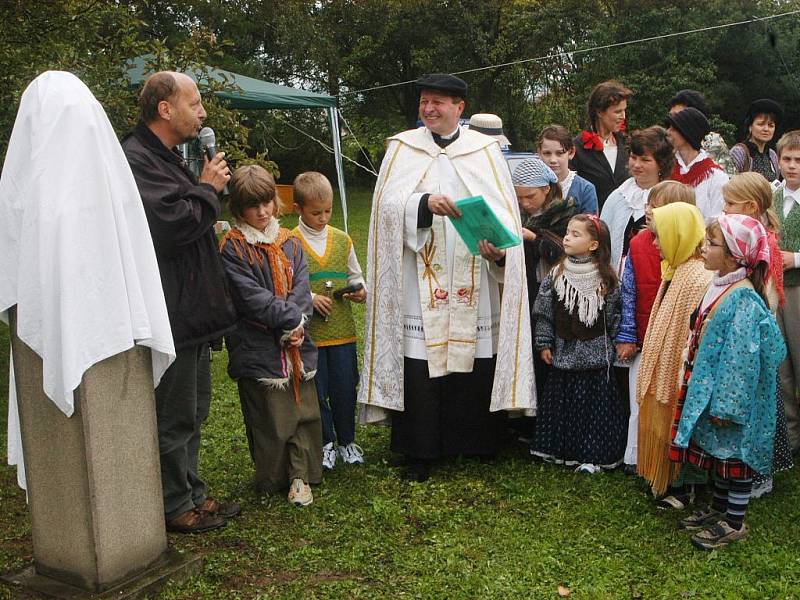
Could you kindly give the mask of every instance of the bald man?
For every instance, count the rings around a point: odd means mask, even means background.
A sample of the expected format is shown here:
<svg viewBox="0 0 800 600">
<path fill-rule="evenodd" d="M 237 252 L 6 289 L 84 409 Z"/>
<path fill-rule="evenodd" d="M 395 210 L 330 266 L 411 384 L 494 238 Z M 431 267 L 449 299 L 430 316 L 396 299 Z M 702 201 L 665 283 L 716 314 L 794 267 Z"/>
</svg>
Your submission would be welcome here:
<svg viewBox="0 0 800 600">
<path fill-rule="evenodd" d="M 206 162 L 199 179 L 190 171 L 175 146 L 197 138 L 206 115 L 198 88 L 192 79 L 181 73 L 158 72 L 147 80 L 140 94 L 141 120 L 122 143 L 141 196 L 155 248 L 177 356 L 155 391 L 166 528 L 174 532 L 196 533 L 224 526 L 227 519 L 239 513 L 240 509 L 237 503 L 222 503 L 206 495 L 206 486 L 198 474 L 198 454 L 202 425 L 209 412 L 211 391 L 208 344 L 233 328 L 235 315 L 223 275 L 213 228 L 221 210 L 219 195 L 231 176 L 222 152 Z"/>
</svg>

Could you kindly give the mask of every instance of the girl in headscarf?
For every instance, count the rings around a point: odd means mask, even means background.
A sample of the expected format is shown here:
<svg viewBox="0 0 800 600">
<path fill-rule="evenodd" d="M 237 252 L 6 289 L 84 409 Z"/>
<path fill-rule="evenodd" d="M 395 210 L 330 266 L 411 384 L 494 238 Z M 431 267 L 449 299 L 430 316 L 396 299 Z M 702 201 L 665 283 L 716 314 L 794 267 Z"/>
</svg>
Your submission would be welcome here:
<svg viewBox="0 0 800 600">
<path fill-rule="evenodd" d="M 637 468 L 637 473 L 648 480 L 656 496 L 664 495 L 669 485 L 679 476 L 680 466 L 669 462 L 670 429 L 674 415 L 684 348 L 688 337 L 690 317 L 707 288 L 711 275 L 704 267 L 699 253 L 705 232 L 703 217 L 697 207 L 678 201 L 653 210 L 652 229 L 662 257 L 662 281 L 654 303 L 644 341 L 637 383 L 637 399 L 640 405 Z M 660 507 L 684 508 L 690 501 L 691 492 L 682 482 L 658 502 Z"/>
<path fill-rule="evenodd" d="M 767 305 L 765 286 L 769 265 L 769 249 L 767 233 L 760 221 L 744 215 L 723 215 L 707 229 L 703 257 L 707 269 L 714 271 L 714 278 L 694 317 L 682 387 L 675 413 L 674 438 L 670 451 L 670 460 L 688 463 L 712 472 L 713 499 L 710 507 L 698 511 L 678 523 L 681 528 L 697 532 L 691 538 L 695 546 L 709 551 L 746 537 L 745 515 L 755 473 L 768 474 L 772 466 L 776 413 L 776 374 L 786 350 L 779 328 Z"/>
</svg>

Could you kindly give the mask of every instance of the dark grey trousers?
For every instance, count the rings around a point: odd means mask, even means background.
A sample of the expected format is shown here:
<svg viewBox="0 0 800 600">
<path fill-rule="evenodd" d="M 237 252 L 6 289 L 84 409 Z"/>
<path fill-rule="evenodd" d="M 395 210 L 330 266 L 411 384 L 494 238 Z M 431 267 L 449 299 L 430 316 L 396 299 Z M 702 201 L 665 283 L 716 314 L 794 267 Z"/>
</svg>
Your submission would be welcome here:
<svg viewBox="0 0 800 600">
<path fill-rule="evenodd" d="M 164 374 L 155 392 L 157 420 L 165 517 L 170 520 L 203 503 L 206 497 L 206 485 L 198 476 L 198 456 L 202 425 L 209 413 L 211 394 L 211 379 L 209 359 L 209 345 L 203 344 L 178 350 L 175 361 Z"/>
</svg>

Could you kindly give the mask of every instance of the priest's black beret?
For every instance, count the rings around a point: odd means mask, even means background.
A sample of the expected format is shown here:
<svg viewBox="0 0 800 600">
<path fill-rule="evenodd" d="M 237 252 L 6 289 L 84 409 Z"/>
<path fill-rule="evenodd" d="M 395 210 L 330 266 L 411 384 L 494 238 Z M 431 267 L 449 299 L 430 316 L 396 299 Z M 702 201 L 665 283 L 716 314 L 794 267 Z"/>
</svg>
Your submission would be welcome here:
<svg viewBox="0 0 800 600">
<path fill-rule="evenodd" d="M 453 75 L 442 73 L 426 74 L 416 80 L 415 85 L 418 92 L 425 90 L 433 90 L 442 92 L 446 94 L 464 99 L 467 97 L 467 85 L 465 81 Z"/>
</svg>

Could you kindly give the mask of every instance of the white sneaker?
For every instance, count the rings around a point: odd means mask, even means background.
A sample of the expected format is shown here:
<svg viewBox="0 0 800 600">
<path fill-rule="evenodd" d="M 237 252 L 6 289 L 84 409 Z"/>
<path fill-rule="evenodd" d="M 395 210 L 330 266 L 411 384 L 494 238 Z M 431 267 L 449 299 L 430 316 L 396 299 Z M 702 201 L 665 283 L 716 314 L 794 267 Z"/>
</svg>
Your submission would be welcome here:
<svg viewBox="0 0 800 600">
<path fill-rule="evenodd" d="M 322 451 L 322 465 L 323 469 L 327 470 L 331 470 L 334 468 L 336 461 L 336 453 L 333 442 L 324 445 Z"/>
<path fill-rule="evenodd" d="M 578 466 L 575 470 L 576 473 L 593 474 L 599 473 L 603 470 L 598 466 L 591 463 L 585 463 Z"/>
<path fill-rule="evenodd" d="M 292 482 L 290 486 L 287 499 L 292 504 L 298 507 L 309 506 L 313 501 L 313 495 L 310 486 L 301 479 L 296 477 Z"/>
<path fill-rule="evenodd" d="M 755 498 L 759 498 L 773 491 L 773 479 L 774 478 L 770 477 L 757 485 L 753 486 L 751 493 L 751 497 Z"/>
<path fill-rule="evenodd" d="M 345 446 L 339 446 L 338 451 L 339 455 L 346 464 L 356 464 L 360 465 L 364 463 L 363 455 L 363 451 L 360 446 L 352 442 Z"/>
</svg>

